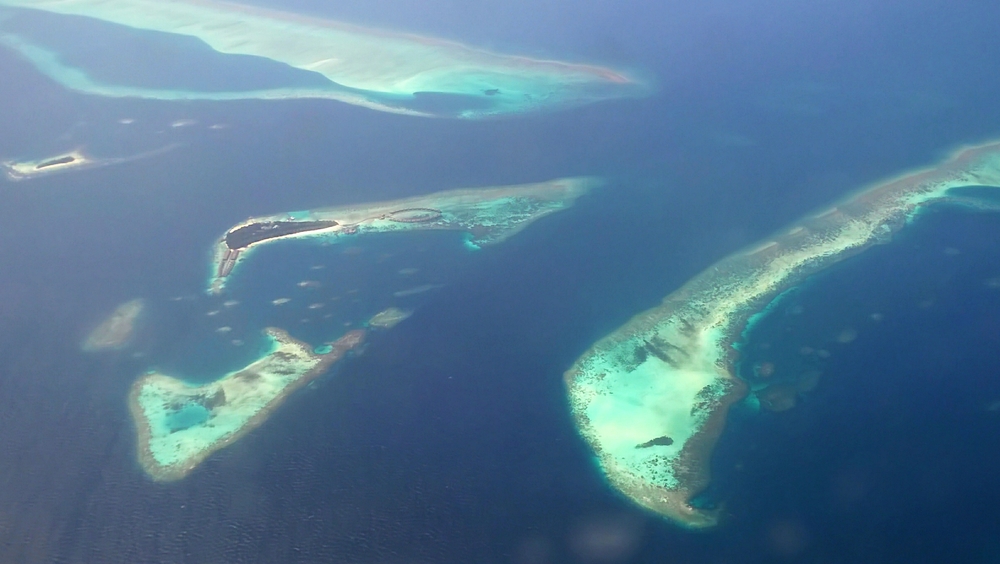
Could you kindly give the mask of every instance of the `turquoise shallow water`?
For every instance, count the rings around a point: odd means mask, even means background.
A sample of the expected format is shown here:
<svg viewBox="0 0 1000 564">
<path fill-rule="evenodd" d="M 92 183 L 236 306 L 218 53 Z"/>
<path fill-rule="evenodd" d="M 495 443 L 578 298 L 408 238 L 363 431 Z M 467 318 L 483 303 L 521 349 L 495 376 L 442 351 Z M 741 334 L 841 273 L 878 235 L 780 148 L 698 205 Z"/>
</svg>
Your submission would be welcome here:
<svg viewBox="0 0 1000 564">
<path fill-rule="evenodd" d="M 326 101 L 183 103 L 103 99 L 64 91 L 7 50 L 1 52 L 0 93 L 0 157 L 37 158 L 81 146 L 97 156 L 119 157 L 178 143 L 183 146 L 158 157 L 21 183 L 0 183 L 0 453 L 0 531 L 0 560 L 15 562 L 321 562 L 326 561 L 591 562 L 610 545 L 618 547 L 604 562 L 942 561 L 981 562 L 996 555 L 994 459 L 984 445 L 995 439 L 996 362 L 995 221 L 989 215 L 937 214 L 898 242 L 844 265 L 779 307 L 769 348 L 746 358 L 794 372 L 821 370 L 820 384 L 786 412 L 736 412 L 716 456 L 712 500 L 727 502 L 723 528 L 693 536 L 640 512 L 607 488 L 567 416 L 561 373 L 592 343 L 718 259 L 867 182 L 933 162 L 955 145 L 997 136 L 999 83 L 985 69 L 996 56 L 993 7 L 924 2 L 869 5 L 845 1 L 793 9 L 780 3 L 675 7 L 627 6 L 612 13 L 598 3 L 468 6 L 343 6 L 360 22 L 418 28 L 491 46 L 641 67 L 656 78 L 659 90 L 647 99 L 603 103 L 564 112 L 476 122 L 406 118 Z M 395 329 L 374 335 L 363 352 L 289 399 L 268 423 L 211 459 L 183 482 L 157 486 L 137 466 L 125 397 L 133 380 L 152 367 L 200 381 L 247 364 L 260 352 L 259 328 L 273 323 L 316 345 L 396 300 L 417 312 Z M 265 248 L 241 270 L 224 300 L 204 296 L 209 246 L 226 228 L 252 215 L 422 194 L 436 190 L 588 174 L 606 176 L 608 185 L 499 246 L 469 254 L 454 233 L 367 241 L 357 251 L 288 243 Z M 163 75 L 131 67 L 129 54 L 98 42 L 80 58 L 110 53 L 106 75 L 210 86 L 238 80 L 272 81 L 270 68 L 229 77 L 191 45 L 163 43 Z M 146 297 L 149 316 L 131 348 L 108 356 L 83 355 L 78 343 L 117 303 Z M 352 290 L 364 298 L 346 307 L 307 308 Z M 444 286 L 400 299 L 392 294 L 424 285 Z M 135 49 L 159 41 L 139 33 Z M 857 331 L 853 342 L 839 343 L 845 328 Z M 831 355 L 801 355 L 803 345 Z"/>
<path fill-rule="evenodd" d="M 208 418 L 209 412 L 203 406 L 196 404 L 189 404 L 169 417 L 166 423 L 168 427 L 171 431 L 177 431 L 189 428 L 203 422 Z"/>
</svg>

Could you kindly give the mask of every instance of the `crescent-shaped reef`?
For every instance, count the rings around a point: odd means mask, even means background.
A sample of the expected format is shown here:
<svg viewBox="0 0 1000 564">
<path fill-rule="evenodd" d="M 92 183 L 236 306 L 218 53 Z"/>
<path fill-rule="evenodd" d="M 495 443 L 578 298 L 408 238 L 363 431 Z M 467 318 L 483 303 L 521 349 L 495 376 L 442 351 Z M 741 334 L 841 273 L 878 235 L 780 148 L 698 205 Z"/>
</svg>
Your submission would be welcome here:
<svg viewBox="0 0 1000 564">
<path fill-rule="evenodd" d="M 748 388 L 735 369 L 739 348 L 752 324 L 765 316 L 781 294 L 822 270 L 872 246 L 886 242 L 931 204 L 948 202 L 989 210 L 1000 209 L 996 193 L 956 190 L 968 186 L 1000 188 L 1000 141 L 960 150 L 938 166 L 902 175 L 855 193 L 833 207 L 807 217 L 781 233 L 719 261 L 666 297 L 661 305 L 640 314 L 592 346 L 565 374 L 569 403 L 579 433 L 588 442 L 610 484 L 638 504 L 690 529 L 706 528 L 717 524 L 718 511 L 697 506 L 692 500 L 708 485 L 710 456 L 725 424 L 728 408 L 745 397 Z"/>
<path fill-rule="evenodd" d="M 0 42 L 18 51 L 43 72 L 68 87 L 95 94 L 166 99 L 329 98 L 388 112 L 472 118 L 578 105 L 601 100 L 642 95 L 648 90 L 643 84 L 621 72 L 599 66 L 493 53 L 443 39 L 358 26 L 341 22 L 213 0 L 0 0 L 0 5 L 91 18 L 136 29 L 196 37 L 218 53 L 262 57 L 326 78 L 327 87 L 291 87 L 241 92 L 149 89 L 126 85 L 104 85 L 91 80 L 83 70 L 62 64 L 59 55 L 31 42 L 11 24 Z M 418 97 L 438 96 L 447 101 L 446 108 L 431 111 L 420 105 Z"/>
</svg>

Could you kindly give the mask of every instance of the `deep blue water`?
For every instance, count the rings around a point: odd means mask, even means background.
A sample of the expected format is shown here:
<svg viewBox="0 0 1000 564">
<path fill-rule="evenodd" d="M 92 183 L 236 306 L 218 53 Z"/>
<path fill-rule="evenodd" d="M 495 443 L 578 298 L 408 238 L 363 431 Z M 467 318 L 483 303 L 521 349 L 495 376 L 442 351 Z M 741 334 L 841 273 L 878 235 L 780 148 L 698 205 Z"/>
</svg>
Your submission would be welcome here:
<svg viewBox="0 0 1000 564">
<path fill-rule="evenodd" d="M 0 562 L 515 562 L 990 562 L 997 558 L 993 445 L 998 433 L 997 324 L 1000 296 L 987 282 L 1000 274 L 997 217 L 956 212 L 931 213 L 898 241 L 841 265 L 799 295 L 804 314 L 774 319 L 774 332 L 791 325 L 810 347 L 851 325 L 859 335 L 848 345 L 831 344 L 819 385 L 787 413 L 736 414 L 717 452 L 712 495 L 725 502 L 727 520 L 717 531 L 692 535 L 640 512 L 607 488 L 569 422 L 560 375 L 590 344 L 725 255 L 861 185 L 938 159 L 954 146 L 998 136 L 996 6 L 937 2 L 710 2 L 689 6 L 552 2 L 460 5 L 447 2 L 316 5 L 302 0 L 285 7 L 461 39 L 494 48 L 639 68 L 657 82 L 659 92 L 648 99 L 607 102 L 562 112 L 474 122 L 399 117 L 327 101 L 195 103 L 100 99 L 66 92 L 10 53 L 1 52 L 0 156 L 33 158 L 84 145 L 96 156 L 119 157 L 180 143 L 166 155 L 0 187 Z M 416 314 L 289 401 L 255 432 L 211 458 L 182 483 L 154 485 L 137 468 L 125 397 L 132 380 L 152 365 L 196 378 L 231 369 L 252 356 L 255 330 L 276 321 L 308 340 L 324 334 L 322 315 L 301 323 L 312 297 L 295 282 L 325 276 L 322 293 L 351 289 L 333 271 L 346 260 L 335 247 L 273 246 L 242 267 L 231 291 L 242 303 L 225 320 L 246 343 L 238 348 L 214 332 L 218 303 L 202 295 L 209 246 L 228 226 L 251 215 L 401 197 L 450 188 L 523 182 L 580 174 L 604 175 L 609 182 L 567 212 L 548 217 L 499 246 L 467 254 L 456 237 L 435 236 L 431 255 L 418 259 L 419 276 L 445 287 L 414 297 Z M 132 348 L 120 354 L 83 355 L 77 347 L 87 330 L 119 302 L 146 297 L 151 311 Z M 400 262 L 361 266 L 373 293 L 402 289 L 381 283 L 412 263 L 407 241 L 365 243 L 365 258 L 392 251 Z M 267 303 L 278 296 L 294 298 L 281 311 Z M 192 80 L 212 74 L 194 64 Z"/>
<path fill-rule="evenodd" d="M 812 369 L 822 373 L 817 389 L 800 395 L 797 408 L 781 413 L 737 413 L 738 421 L 718 452 L 718 467 L 734 469 L 715 485 L 736 520 L 755 519 L 774 547 L 805 559 L 833 553 L 854 561 L 911 560 L 981 562 L 996 558 L 996 521 L 989 515 L 999 496 L 991 474 L 997 458 L 988 448 L 1000 428 L 996 402 L 1000 389 L 995 377 L 999 305 L 997 241 L 1000 229 L 993 215 L 940 208 L 924 215 L 890 245 L 876 247 L 833 268 L 782 301 L 776 312 L 754 329 L 744 361 L 749 364 L 765 360 L 773 362 L 775 379 Z M 828 351 L 828 358 L 818 358 L 809 349 Z"/>
</svg>

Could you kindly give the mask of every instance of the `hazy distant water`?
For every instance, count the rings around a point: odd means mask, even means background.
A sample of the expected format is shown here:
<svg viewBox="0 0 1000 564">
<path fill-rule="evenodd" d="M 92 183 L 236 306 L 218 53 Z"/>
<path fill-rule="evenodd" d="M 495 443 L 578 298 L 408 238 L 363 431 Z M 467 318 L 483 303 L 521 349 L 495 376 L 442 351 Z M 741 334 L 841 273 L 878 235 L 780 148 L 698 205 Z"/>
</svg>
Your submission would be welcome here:
<svg viewBox="0 0 1000 564">
<path fill-rule="evenodd" d="M 98 156 L 121 156 L 178 142 L 184 146 L 155 159 L 0 186 L 0 556 L 12 562 L 589 562 L 596 531 L 611 532 L 624 562 L 765 562 L 784 557 L 793 561 L 986 561 L 995 556 L 990 446 L 996 435 L 995 324 L 998 297 L 983 282 L 996 274 L 996 217 L 947 213 L 930 216 L 898 245 L 877 249 L 816 284 L 855 285 L 835 302 L 816 296 L 806 304 L 866 312 L 852 297 L 877 287 L 899 288 L 899 302 L 883 304 L 887 321 L 831 355 L 819 388 L 794 411 L 736 420 L 718 451 L 716 494 L 728 502 L 729 523 L 715 532 L 691 536 L 644 516 L 604 487 L 563 406 L 561 372 L 591 343 L 717 259 L 866 181 L 933 161 L 954 144 L 997 136 L 997 81 L 986 69 L 997 56 L 990 7 L 901 3 L 869 8 L 846 2 L 796 10 L 773 3 L 748 8 L 718 2 L 699 7 L 605 14 L 597 5 L 539 4 L 531 11 L 496 7 L 496 18 L 431 4 L 417 17 L 405 10 L 344 8 L 369 23 L 405 24 L 488 44 L 635 65 L 658 77 L 661 93 L 647 100 L 606 103 L 568 112 L 482 122 L 413 119 L 327 102 L 161 103 L 90 98 L 63 92 L 4 51 L 0 58 L 0 93 L 0 156 L 40 157 L 82 144 Z M 131 381 L 151 364 L 206 373 L 253 351 L 199 340 L 215 335 L 208 298 L 174 302 L 171 297 L 201 295 L 209 246 L 228 226 L 251 215 L 417 194 L 445 188 L 524 182 L 575 174 L 607 175 L 608 186 L 498 246 L 470 255 L 441 241 L 435 260 L 446 288 L 421 296 L 415 317 L 373 339 L 365 353 L 290 400 L 268 423 L 176 485 L 153 485 L 139 472 L 124 398 Z M 299 308 L 306 298 L 294 284 L 338 248 L 296 247 L 249 263 L 232 290 L 249 310 L 231 324 L 248 334 L 267 322 L 301 320 L 266 303 L 287 294 Z M 76 347 L 89 328 L 118 303 L 139 296 L 149 299 L 152 323 L 124 354 L 84 355 Z M 934 308 L 914 308 L 909 295 L 934 295 Z M 322 330 L 291 327 L 307 339 Z"/>
</svg>

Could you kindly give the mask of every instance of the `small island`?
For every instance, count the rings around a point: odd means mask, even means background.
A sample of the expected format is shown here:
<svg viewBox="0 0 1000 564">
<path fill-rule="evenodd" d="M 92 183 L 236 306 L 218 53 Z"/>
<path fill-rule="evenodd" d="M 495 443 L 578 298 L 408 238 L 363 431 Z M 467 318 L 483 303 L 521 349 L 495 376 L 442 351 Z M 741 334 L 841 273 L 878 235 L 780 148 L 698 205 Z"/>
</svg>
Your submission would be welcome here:
<svg viewBox="0 0 1000 564">
<path fill-rule="evenodd" d="M 30 179 L 38 176 L 92 166 L 95 162 L 78 150 L 67 153 L 34 161 L 7 161 L 0 163 L 9 179 L 15 181 Z"/>
<path fill-rule="evenodd" d="M 82 350 L 88 352 L 95 352 L 121 349 L 128 345 L 132 338 L 137 320 L 145 308 L 145 302 L 141 299 L 134 299 L 118 306 L 109 316 L 90 332 L 81 345 Z"/>
<path fill-rule="evenodd" d="M 169 481 L 181 479 L 213 453 L 232 443 L 263 423 L 287 396 L 325 372 L 328 368 L 362 343 L 365 335 L 364 330 L 351 330 L 320 352 L 315 351 L 308 345 L 294 339 L 281 329 L 269 328 L 264 330 L 270 343 L 268 350 L 257 360 L 245 367 L 209 383 L 197 385 L 164 374 L 148 373 L 133 384 L 128 401 L 137 432 L 137 454 L 139 462 L 148 475 L 158 481 Z"/>
<path fill-rule="evenodd" d="M 593 178 L 580 177 L 559 179 L 541 183 L 474 189 L 460 189 L 400 200 L 294 212 L 248 219 L 234 226 L 221 236 L 215 246 L 208 289 L 210 293 L 219 293 L 238 264 L 249 256 L 253 249 L 278 240 L 309 238 L 322 242 L 337 243 L 351 236 L 419 230 L 453 230 L 467 233 L 466 243 L 472 248 L 501 242 L 540 218 L 571 206 L 575 200 L 599 182 Z"/>
<path fill-rule="evenodd" d="M 781 295 L 815 274 L 874 245 L 888 243 L 895 232 L 916 219 L 930 204 L 947 203 L 1000 212 L 1000 141 L 960 150 L 939 166 L 902 175 L 855 193 L 835 206 L 808 217 L 771 238 L 721 260 L 666 297 L 660 305 L 637 316 L 593 345 L 565 374 L 570 406 L 579 433 L 590 444 L 610 484 L 640 505 L 692 530 L 716 525 L 719 511 L 697 505 L 695 498 L 708 485 L 712 451 L 724 427 L 729 407 L 747 396 L 747 382 L 735 372 L 739 349 L 753 325 L 769 313 Z"/>
</svg>

